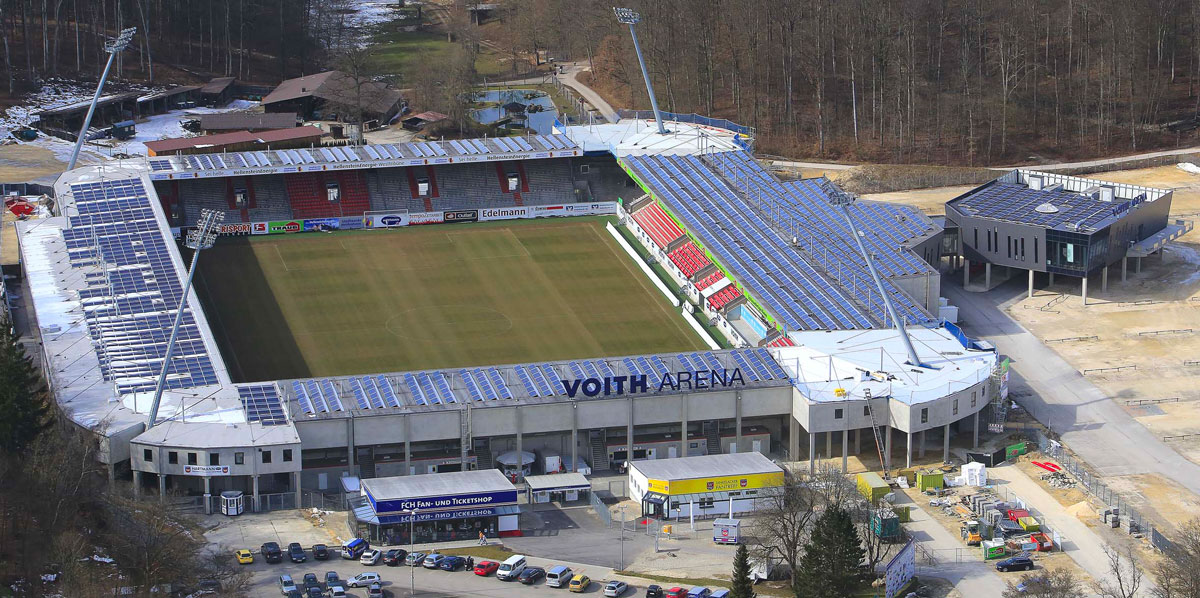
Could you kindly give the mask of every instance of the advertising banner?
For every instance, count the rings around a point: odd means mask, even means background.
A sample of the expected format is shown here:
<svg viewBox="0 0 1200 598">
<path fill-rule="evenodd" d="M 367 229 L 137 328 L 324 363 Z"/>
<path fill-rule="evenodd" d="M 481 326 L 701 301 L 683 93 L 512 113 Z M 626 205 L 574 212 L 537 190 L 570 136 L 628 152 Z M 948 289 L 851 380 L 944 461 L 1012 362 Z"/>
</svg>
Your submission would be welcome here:
<svg viewBox="0 0 1200 598">
<path fill-rule="evenodd" d="M 368 498 L 375 508 L 376 514 L 393 513 L 406 510 L 445 510 L 449 509 L 478 508 L 517 503 L 517 490 L 503 491 L 441 496 L 376 501 L 368 492 Z"/>
<path fill-rule="evenodd" d="M 409 223 L 409 212 L 396 212 L 394 213 L 377 213 L 364 215 L 363 223 L 365 228 L 390 228 L 407 226 Z"/>
<path fill-rule="evenodd" d="M 339 229 L 341 225 L 341 222 L 339 218 L 325 218 L 321 219 L 307 219 L 303 221 L 302 230 L 307 232 L 310 231 L 314 231 L 334 229 Z"/>
<path fill-rule="evenodd" d="M 300 232 L 304 230 L 302 221 L 298 220 L 291 220 L 289 221 L 273 221 L 267 223 L 267 234 L 292 233 Z"/>
<path fill-rule="evenodd" d="M 487 208 L 479 210 L 478 220 L 482 221 L 486 221 L 530 218 L 534 217 L 532 209 L 528 207 L 507 207 L 503 208 Z"/>
<path fill-rule="evenodd" d="M 251 234 L 252 224 L 250 223 L 229 223 L 219 225 L 218 230 L 218 234 L 223 235 L 242 235 Z"/>
<path fill-rule="evenodd" d="M 414 225 L 443 223 L 443 212 L 439 211 L 432 212 L 422 212 L 410 213 L 409 218 L 409 224 Z"/>
<path fill-rule="evenodd" d="M 900 592 L 913 578 L 916 572 L 915 561 L 915 547 L 911 538 L 888 563 L 885 572 L 885 598 L 896 598 Z"/>
<path fill-rule="evenodd" d="M 251 234 L 259 235 L 264 234 L 268 234 L 269 222 L 255 222 L 251 224 Z"/>
<path fill-rule="evenodd" d="M 187 465 L 184 468 L 184 475 L 198 476 L 227 475 L 230 473 L 230 467 L 217 465 L 213 466 Z"/>
<path fill-rule="evenodd" d="M 474 222 L 479 220 L 479 210 L 469 209 L 467 210 L 451 210 L 443 211 L 443 222 L 449 223 L 460 222 Z"/>
<path fill-rule="evenodd" d="M 648 479 L 648 490 L 674 496 L 729 491 L 781 487 L 784 481 L 782 472 L 772 472 L 737 476 L 727 476 L 701 479 L 670 481 Z"/>
<path fill-rule="evenodd" d="M 487 508 L 430 512 L 418 512 L 414 522 L 421 522 L 484 517 L 497 515 L 502 511 L 502 507 L 491 507 Z M 380 525 L 411 523 L 414 519 L 411 514 L 395 515 L 379 516 Z"/>
</svg>

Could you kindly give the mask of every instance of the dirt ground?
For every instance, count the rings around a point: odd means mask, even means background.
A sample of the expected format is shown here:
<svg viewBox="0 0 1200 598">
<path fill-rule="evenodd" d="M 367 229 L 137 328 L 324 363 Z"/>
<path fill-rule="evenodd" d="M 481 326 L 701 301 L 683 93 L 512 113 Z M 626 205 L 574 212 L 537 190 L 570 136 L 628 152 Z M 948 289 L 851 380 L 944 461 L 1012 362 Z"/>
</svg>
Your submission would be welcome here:
<svg viewBox="0 0 1200 598">
<path fill-rule="evenodd" d="M 65 169 L 66 163 L 62 162 L 56 158 L 53 152 L 46 148 L 27 144 L 13 144 L 0 146 L 0 181 L 9 182 L 17 182 L 26 181 L 48 175 L 60 173 Z"/>
</svg>

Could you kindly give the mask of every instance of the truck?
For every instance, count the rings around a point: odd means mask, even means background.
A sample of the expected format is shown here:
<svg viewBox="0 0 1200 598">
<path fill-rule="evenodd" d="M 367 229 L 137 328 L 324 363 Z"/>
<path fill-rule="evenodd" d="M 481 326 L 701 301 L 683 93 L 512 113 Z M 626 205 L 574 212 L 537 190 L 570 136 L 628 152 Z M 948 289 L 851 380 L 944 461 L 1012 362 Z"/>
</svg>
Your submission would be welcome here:
<svg viewBox="0 0 1200 598">
<path fill-rule="evenodd" d="M 740 520 L 736 519 L 720 518 L 713 521 L 713 539 L 714 543 L 725 544 L 738 544 L 740 540 Z"/>
</svg>

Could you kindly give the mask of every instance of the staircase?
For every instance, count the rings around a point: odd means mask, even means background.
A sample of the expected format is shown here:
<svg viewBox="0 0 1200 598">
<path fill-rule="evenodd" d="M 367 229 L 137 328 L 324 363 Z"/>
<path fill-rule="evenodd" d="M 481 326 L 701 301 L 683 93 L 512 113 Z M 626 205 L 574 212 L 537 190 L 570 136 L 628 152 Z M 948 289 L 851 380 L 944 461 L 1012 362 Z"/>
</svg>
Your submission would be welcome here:
<svg viewBox="0 0 1200 598">
<path fill-rule="evenodd" d="M 703 430 L 707 443 L 707 454 L 712 455 L 721 454 L 721 443 L 718 428 L 718 423 L 715 421 L 705 421 L 703 424 Z"/>
<path fill-rule="evenodd" d="M 373 451 L 368 449 L 364 452 L 358 452 L 359 477 L 362 479 L 376 478 L 376 466 Z"/>
<path fill-rule="evenodd" d="M 490 449 L 490 441 L 486 438 L 483 438 L 474 440 L 474 450 L 476 457 L 477 469 L 482 470 L 493 469 L 495 465 L 493 459 L 492 453 Z"/>
<path fill-rule="evenodd" d="M 471 414 L 469 406 L 462 408 L 459 413 L 460 419 L 460 437 L 461 465 L 463 472 L 469 468 L 467 466 L 469 454 L 469 449 L 472 445 L 471 422 Z"/>
<path fill-rule="evenodd" d="M 885 480 L 890 477 L 888 465 L 883 453 L 884 447 L 883 439 L 872 404 L 872 397 L 869 389 L 864 389 L 864 393 L 877 449 L 884 475 Z"/>
<path fill-rule="evenodd" d="M 1003 432 L 1004 426 L 1006 420 L 1009 403 L 1007 397 L 1003 397 L 1000 391 L 1003 374 L 1003 367 L 999 366 L 991 373 L 990 388 L 992 399 L 993 420 L 989 425 L 989 431 L 996 433 Z"/>
<path fill-rule="evenodd" d="M 603 432 L 592 432 L 590 437 L 591 453 L 591 464 L 593 472 L 600 471 L 607 471 L 611 469 L 605 444 Z"/>
</svg>

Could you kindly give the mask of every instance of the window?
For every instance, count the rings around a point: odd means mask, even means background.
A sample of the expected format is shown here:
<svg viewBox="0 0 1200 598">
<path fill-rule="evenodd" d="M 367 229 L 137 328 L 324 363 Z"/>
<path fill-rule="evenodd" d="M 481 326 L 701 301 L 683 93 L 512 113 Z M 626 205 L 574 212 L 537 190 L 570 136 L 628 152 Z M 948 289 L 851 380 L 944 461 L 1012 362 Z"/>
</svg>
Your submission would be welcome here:
<svg viewBox="0 0 1200 598">
<path fill-rule="evenodd" d="M 1024 261 L 1025 259 L 1025 239 L 1023 236 L 1020 240 L 1020 252 L 1021 260 Z"/>
<path fill-rule="evenodd" d="M 145 462 L 153 462 L 153 453 L 152 449 L 144 449 L 143 454 L 143 458 Z"/>
<path fill-rule="evenodd" d="M 267 450 L 261 452 L 262 459 L 262 463 L 267 464 L 272 463 L 272 455 L 271 451 Z"/>
<path fill-rule="evenodd" d="M 924 423 L 928 423 L 928 408 L 922 408 L 920 414 L 920 422 L 924 424 Z"/>
<path fill-rule="evenodd" d="M 959 401 L 957 398 L 953 400 L 952 407 L 952 413 L 953 415 L 957 415 L 959 411 Z"/>
<path fill-rule="evenodd" d="M 285 449 L 282 451 L 283 455 L 283 462 L 292 462 L 292 449 Z"/>
<path fill-rule="evenodd" d="M 244 452 L 235 452 L 235 457 L 234 461 L 235 465 L 244 465 Z"/>
<path fill-rule="evenodd" d="M 209 453 L 209 465 L 216 466 L 220 465 L 220 453 Z"/>
<path fill-rule="evenodd" d="M 976 391 L 972 391 L 971 402 L 971 406 L 972 408 L 976 407 L 977 403 L 977 400 Z"/>
<path fill-rule="evenodd" d="M 197 454 L 193 452 L 188 452 L 187 465 L 198 465 Z"/>
<path fill-rule="evenodd" d="M 234 202 L 236 207 L 240 208 L 246 206 L 248 194 L 246 188 L 234 188 Z"/>
<path fill-rule="evenodd" d="M 977 248 L 979 247 L 978 234 L 978 230 L 976 227 L 973 232 L 974 232 L 974 241 L 973 246 Z"/>
<path fill-rule="evenodd" d="M 843 409 L 839 408 L 836 408 L 834 414 L 834 418 L 837 419 L 842 419 L 843 417 Z"/>
<path fill-rule="evenodd" d="M 1008 235 L 1006 245 L 1008 258 L 1012 259 L 1013 247 L 1012 237 Z"/>
<path fill-rule="evenodd" d="M 175 451 L 170 451 L 168 454 L 168 464 L 178 464 L 178 453 Z"/>
<path fill-rule="evenodd" d="M 1036 237 L 1035 237 L 1033 245 L 1033 260 L 1035 263 L 1039 261 L 1038 253 L 1038 241 Z"/>
<path fill-rule="evenodd" d="M 588 175 L 590 172 L 590 165 L 584 164 L 583 164 L 579 166 L 579 174 L 584 175 Z"/>
</svg>

